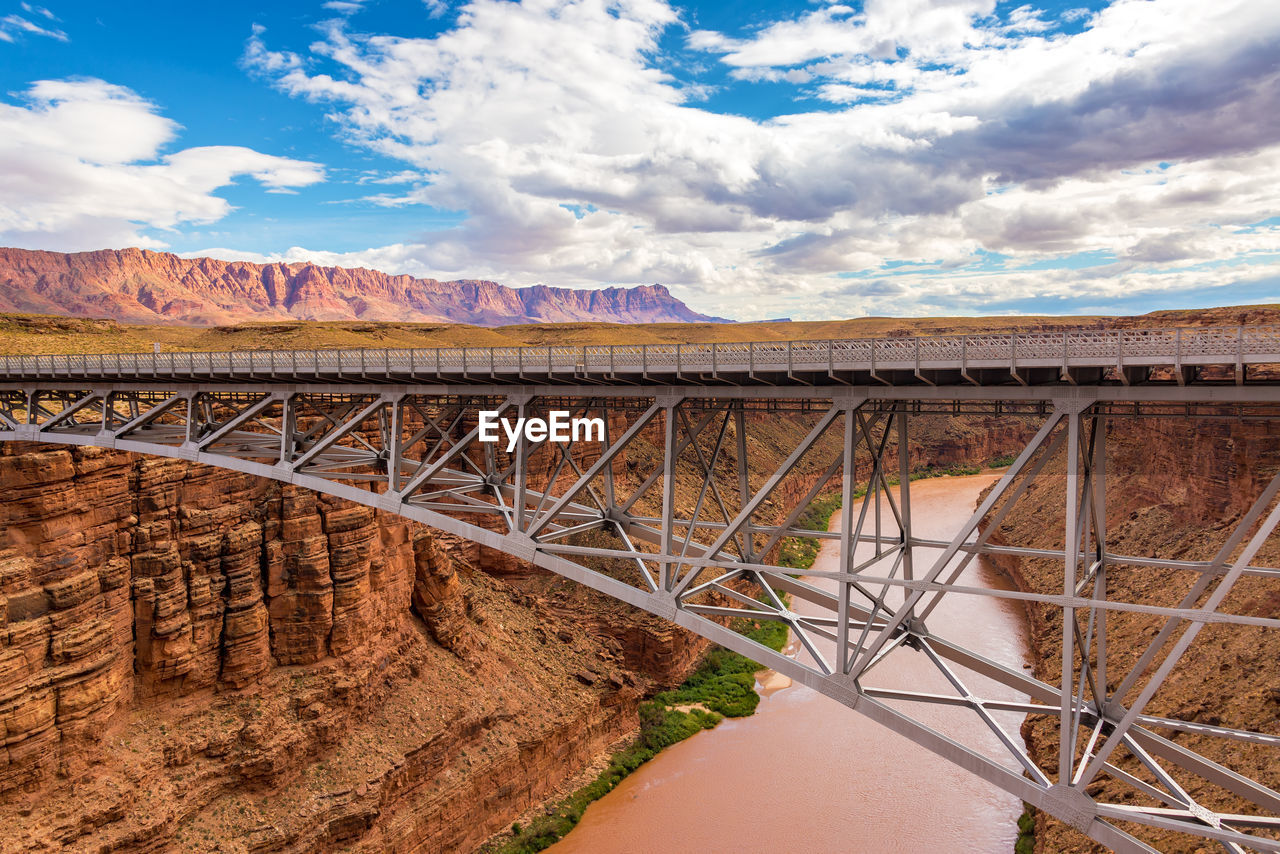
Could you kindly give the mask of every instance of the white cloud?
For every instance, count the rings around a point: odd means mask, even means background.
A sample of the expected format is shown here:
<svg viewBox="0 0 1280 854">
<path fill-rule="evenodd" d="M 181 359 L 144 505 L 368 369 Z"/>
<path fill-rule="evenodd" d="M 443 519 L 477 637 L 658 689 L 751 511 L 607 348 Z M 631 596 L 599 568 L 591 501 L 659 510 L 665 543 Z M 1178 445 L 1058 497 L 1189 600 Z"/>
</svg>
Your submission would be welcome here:
<svg viewBox="0 0 1280 854">
<path fill-rule="evenodd" d="M 272 156 L 232 145 L 190 148 L 162 155 L 161 150 L 175 138 L 179 126 L 157 113 L 155 106 L 128 89 L 98 80 L 42 80 L 30 86 L 22 105 L 0 103 L 0 165 L 8 179 L 0 185 L 0 239 L 4 244 L 70 250 L 135 245 L 160 248 L 164 244 L 145 229 L 171 229 L 186 223 L 211 223 L 229 214 L 231 206 L 213 192 L 246 174 L 271 191 L 284 191 L 321 181 L 324 173 L 318 164 Z"/>
<path fill-rule="evenodd" d="M 394 173 L 386 174 L 370 171 L 359 176 L 355 182 L 358 184 L 400 185 L 421 183 L 429 177 L 424 173 L 413 170 L 401 170 Z"/>
<path fill-rule="evenodd" d="M 1193 267 L 1175 267 L 1143 270 L 1110 265 L 1082 270 L 1060 269 L 1038 269 L 992 272 L 965 272 L 934 275 L 920 274 L 865 281 L 835 289 L 819 298 L 821 310 L 844 304 L 857 307 L 857 313 L 873 313 L 895 300 L 909 300 L 919 315 L 980 314 L 995 310 L 1020 314 L 1049 313 L 1101 313 L 1145 301 L 1164 307 L 1195 307 L 1212 291 L 1205 284 L 1211 278 L 1236 292 L 1239 304 L 1256 303 L 1280 286 L 1280 259 L 1211 266 L 1209 270 Z"/>
<path fill-rule="evenodd" d="M 58 20 L 54 13 L 47 8 L 26 2 L 20 4 L 23 10 L 31 14 L 39 15 L 49 20 L 54 21 Z"/>
<path fill-rule="evenodd" d="M 322 4 L 322 8 L 344 15 L 352 15 L 363 10 L 363 0 L 330 0 Z"/>
<path fill-rule="evenodd" d="M 1038 287 L 1114 299 L 1117 281 L 1230 287 L 1224 269 L 1257 273 L 1255 253 L 1280 250 L 1275 228 L 1241 232 L 1238 226 L 1275 216 L 1280 141 L 1280 7 L 1270 3 L 1119 0 L 1098 13 L 1069 12 L 1085 29 L 1069 36 L 1033 6 L 998 15 L 993 0 L 870 0 L 859 10 L 827 4 L 743 36 L 693 30 L 686 44 L 716 59 L 736 79 L 788 82 L 838 107 L 763 120 L 713 113 L 695 103 L 700 84 L 681 84 L 668 71 L 659 40 L 681 24 L 678 11 L 660 0 L 476 0 L 460 8 L 455 26 L 433 39 L 356 35 L 333 23 L 307 57 L 269 48 L 258 31 L 248 44 L 244 61 L 298 97 L 324 103 L 347 140 L 398 160 L 427 179 L 372 201 L 466 211 L 464 225 L 370 253 L 398 269 L 564 284 L 659 281 L 699 294 L 698 308 L 722 314 L 779 314 L 925 311 L 942 304 L 981 306 L 957 295 L 962 286 L 985 300 Z M 956 273 L 979 259 L 978 250 L 1008 254 L 1016 265 L 1083 252 L 1106 252 L 1128 265 L 1122 280 L 1080 271 Z M 877 271 L 886 261 L 945 265 L 947 275 L 920 274 L 903 293 L 853 292 L 865 282 L 832 278 L 838 271 Z"/>
<path fill-rule="evenodd" d="M 688 40 L 692 48 L 723 54 L 723 62 L 741 68 L 789 66 L 837 56 L 869 58 L 875 60 L 894 60 L 901 49 L 928 61 L 949 60 L 963 53 L 968 45 L 989 42 L 991 34 L 975 27 L 975 19 L 990 16 L 996 4 L 990 0 L 868 0 L 861 14 L 843 5 L 823 6 L 794 19 L 778 21 L 749 39 L 729 39 L 718 33 L 693 32 Z"/>
<path fill-rule="evenodd" d="M 1051 29 L 1053 25 L 1051 21 L 1044 18 L 1044 12 L 1029 5 L 1023 5 L 1010 12 L 1008 16 L 1008 23 L 1004 28 L 1004 32 L 1043 32 Z"/>
<path fill-rule="evenodd" d="M 18 37 L 29 35 L 51 38 L 65 43 L 69 40 L 66 33 L 47 24 L 43 25 L 17 14 L 10 14 L 0 18 L 0 41 L 15 43 Z M 48 22 L 56 22 L 57 18 L 47 8 L 22 3 L 21 8 L 28 14 L 44 18 Z"/>
</svg>

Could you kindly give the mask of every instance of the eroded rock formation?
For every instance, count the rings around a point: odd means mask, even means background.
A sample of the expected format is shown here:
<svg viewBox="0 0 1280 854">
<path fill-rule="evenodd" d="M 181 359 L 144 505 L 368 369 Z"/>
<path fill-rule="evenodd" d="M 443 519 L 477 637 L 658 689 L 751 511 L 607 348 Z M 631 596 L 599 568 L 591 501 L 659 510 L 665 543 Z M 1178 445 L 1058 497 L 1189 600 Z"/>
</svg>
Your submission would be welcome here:
<svg viewBox="0 0 1280 854">
<path fill-rule="evenodd" d="M 38 850 L 62 844 L 76 850 L 186 849 L 320 851 L 342 842 L 366 851 L 466 849 L 548 796 L 575 770 L 635 726 L 635 706 L 642 694 L 679 679 L 701 650 L 701 642 L 623 614 L 598 635 L 557 616 L 547 600 L 472 569 L 488 557 L 447 537 L 367 508 L 205 466 L 97 450 L 9 444 L 0 450 L 0 695 L 0 851 Z"/>
<path fill-rule="evenodd" d="M 543 286 L 512 288 L 488 281 L 464 280 L 443 282 L 369 270 L 319 266 L 309 263 L 256 264 L 203 258 L 187 259 L 168 253 L 131 249 L 72 253 L 0 248 L 0 311 L 106 318 L 131 322 L 177 322 L 200 325 L 287 320 L 352 320 L 468 323 L 488 326 L 532 322 L 598 321 L 631 323 L 702 322 L 716 319 L 694 312 L 661 285 L 583 290 Z"/>
</svg>

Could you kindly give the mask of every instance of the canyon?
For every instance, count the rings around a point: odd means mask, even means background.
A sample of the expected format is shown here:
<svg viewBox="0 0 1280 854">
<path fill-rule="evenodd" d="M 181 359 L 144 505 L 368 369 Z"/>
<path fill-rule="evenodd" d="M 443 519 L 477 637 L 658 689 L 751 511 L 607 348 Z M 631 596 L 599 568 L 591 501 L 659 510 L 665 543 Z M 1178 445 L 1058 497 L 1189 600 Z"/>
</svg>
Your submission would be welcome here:
<svg viewBox="0 0 1280 854">
<path fill-rule="evenodd" d="M 541 601 L 475 569 L 478 550 L 363 508 L 205 467 L 84 450 L 5 448 L 0 477 L 5 484 L 0 673 L 4 749 L 0 772 L 2 849 L 136 850 L 162 843 L 198 850 L 232 839 L 245 850 L 325 850 L 340 840 L 361 839 L 367 850 L 472 848 L 501 825 L 499 803 L 522 808 L 551 793 L 566 772 L 630 730 L 638 697 L 677 678 L 699 652 L 695 643 L 641 615 L 630 615 L 629 647 L 561 620 Z"/>
<path fill-rule="evenodd" d="M 683 680 L 707 646 L 696 636 L 513 558 L 368 508 L 219 469 L 92 448 L 0 444 L 0 828 L 0 851 L 76 850 L 389 851 L 471 850 L 580 782 L 582 769 L 635 732 L 642 700 Z M 1280 429 L 1270 421 L 1115 419 L 1109 424 L 1111 541 L 1118 551 L 1202 558 L 1280 463 Z M 1280 655 L 1277 639 L 1261 629 L 1229 638 L 1206 631 L 1155 708 L 1210 722 L 1274 731 L 1280 726 L 1280 683 L 1259 664 Z M 918 431 L 909 453 L 913 467 L 986 462 L 1020 449 L 1035 429 L 1034 419 L 961 416 Z M 1052 548 L 1062 529 L 1061 469 L 1055 462 L 996 534 L 1004 542 Z M 1060 625 L 1029 607 L 1037 671 L 1053 682 Z M 1037 852 L 1092 851 L 1097 847 L 1056 820 L 1037 814 Z M 1151 570 L 1118 578 L 1138 600 L 1165 601 L 1187 580 Z M 1053 590 L 1062 568 L 1028 559 L 1000 567 L 1025 590 Z M 1240 586 L 1230 611 L 1270 616 L 1280 613 L 1275 591 L 1253 582 Z M 616 462 L 620 478 L 641 476 L 661 452 L 662 436 L 652 435 Z M 777 441 L 750 448 L 763 472 L 785 455 L 797 427 L 772 418 Z M 1022 732 L 1040 762 L 1052 769 L 1045 722 L 1032 720 Z M 1116 620 L 1115 645 L 1140 642 L 1151 623 Z M 807 469 L 774 504 L 798 501 L 819 474 Z M 1274 566 L 1280 555 L 1273 541 L 1258 560 Z M 1195 791 L 1210 804 L 1232 806 L 1217 793 Z M 1254 775 L 1275 786 L 1274 767 Z M 1176 852 L 1185 840 L 1156 838 Z M 697 496 L 678 493 L 675 501 L 689 507 Z"/>
<path fill-rule="evenodd" d="M 0 827 L 0 850 L 162 850 L 325 851 L 340 844 L 356 851 L 471 850 L 530 810 L 561 793 L 593 759 L 635 731 L 640 700 L 680 681 L 699 659 L 706 642 L 658 619 L 506 556 L 367 508 L 228 471 L 98 449 L 10 444 L 0 450 L 0 713 Z M 1025 439 L 1025 428 L 1006 419 L 974 419 L 933 433 L 911 451 L 917 464 L 958 462 L 975 454 L 995 457 Z M 797 500 L 819 474 L 815 471 L 790 484 L 778 504 Z M 762 465 L 784 453 L 782 441 L 752 447 Z"/>
<path fill-rule="evenodd" d="M 66 253 L 0 247 L 0 311 L 109 319 L 133 323 L 177 323 L 205 326 L 253 321 L 310 320 L 343 320 L 468 323 L 482 326 L 577 321 L 640 323 L 721 321 L 690 309 L 661 285 L 580 290 L 539 285 L 514 289 L 491 281 L 423 279 L 368 270 L 318 266 L 309 262 L 267 264 L 180 257 L 174 254 L 135 249 Z"/>
</svg>

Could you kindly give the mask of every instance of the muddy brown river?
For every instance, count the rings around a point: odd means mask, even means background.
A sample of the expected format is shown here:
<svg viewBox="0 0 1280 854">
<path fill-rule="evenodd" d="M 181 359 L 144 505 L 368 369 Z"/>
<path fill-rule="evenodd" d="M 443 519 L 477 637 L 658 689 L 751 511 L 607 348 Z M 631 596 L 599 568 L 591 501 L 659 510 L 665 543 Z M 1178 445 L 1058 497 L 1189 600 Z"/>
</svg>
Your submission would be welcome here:
<svg viewBox="0 0 1280 854">
<path fill-rule="evenodd" d="M 895 852 L 1012 852 L 1021 805 L 1017 799 L 830 699 L 769 671 L 758 674 L 761 702 L 754 716 L 726 721 L 662 752 L 589 808 L 576 829 L 550 850 L 558 854 L 765 852 Z M 944 602 L 929 619 L 930 630 L 1017 669 L 1026 665 L 1026 626 L 1021 610 L 1008 602 L 978 595 Z M 972 512 L 979 494 L 997 475 L 983 475 L 916 481 L 911 488 L 912 514 L 918 536 L 947 540 Z M 876 686 L 951 693 L 922 653 L 902 649 L 889 655 L 869 682 Z M 955 707 L 899 706 L 943 732 L 999 756 L 999 740 L 970 712 Z M 959 583 L 1001 587 L 1006 585 L 993 571 L 973 560 Z M 814 567 L 833 571 L 839 568 L 839 543 L 826 540 Z M 1014 698 L 1019 696 L 965 671 L 966 682 L 991 697 Z M 1020 715 L 1004 712 L 1000 721 L 1016 738 Z M 917 552 L 916 567 L 927 567 L 936 551 Z M 792 605 L 802 613 L 807 602 Z"/>
</svg>

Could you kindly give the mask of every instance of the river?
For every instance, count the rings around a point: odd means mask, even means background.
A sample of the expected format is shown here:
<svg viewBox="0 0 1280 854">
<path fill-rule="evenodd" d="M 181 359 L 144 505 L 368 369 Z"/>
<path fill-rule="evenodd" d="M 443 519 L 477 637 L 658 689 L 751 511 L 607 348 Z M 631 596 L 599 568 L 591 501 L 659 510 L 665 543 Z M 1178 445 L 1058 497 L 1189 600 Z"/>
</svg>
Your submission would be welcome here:
<svg viewBox="0 0 1280 854">
<path fill-rule="evenodd" d="M 767 671 L 758 674 L 761 703 L 752 717 L 728 720 L 662 752 L 589 807 L 575 830 L 549 850 L 557 854 L 668 854 L 722 852 L 785 854 L 792 852 L 987 852 L 1012 854 L 1022 804 L 1015 798 L 822 695 Z M 972 595 L 942 604 L 929 620 L 930 630 L 1017 669 L 1028 662 L 1024 614 L 1013 602 Z M 911 485 L 912 516 L 917 536 L 948 540 L 972 512 L 979 494 L 997 476 L 985 474 L 917 481 Z M 946 685 L 921 652 L 896 650 L 881 666 L 873 685 L 943 692 Z M 948 707 L 912 705 L 908 711 L 946 733 L 983 746 L 987 755 L 999 754 L 999 741 L 970 711 Z M 959 583 L 1007 586 L 993 571 L 973 560 Z M 814 568 L 833 571 L 839 569 L 839 543 L 828 539 L 821 550 Z M 965 671 L 965 680 L 981 694 L 1008 699 L 1018 696 Z M 1004 712 L 999 720 L 1016 736 L 1020 716 Z M 927 566 L 936 551 L 917 552 L 917 567 Z M 796 601 L 793 606 L 803 613 L 806 603 Z"/>
</svg>

